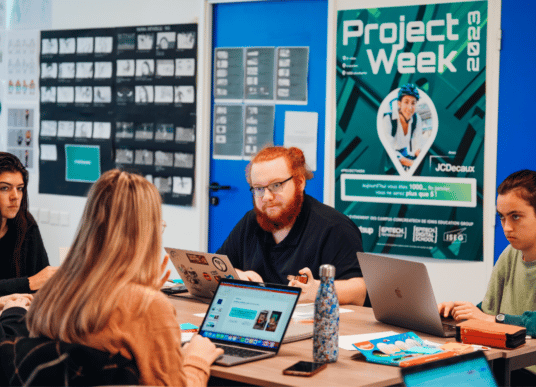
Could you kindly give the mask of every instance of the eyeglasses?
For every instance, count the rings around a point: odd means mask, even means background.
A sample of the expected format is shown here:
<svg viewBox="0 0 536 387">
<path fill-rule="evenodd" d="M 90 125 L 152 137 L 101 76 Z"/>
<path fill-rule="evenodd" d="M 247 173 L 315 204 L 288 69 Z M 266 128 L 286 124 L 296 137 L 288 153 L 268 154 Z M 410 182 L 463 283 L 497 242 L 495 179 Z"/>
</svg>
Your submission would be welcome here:
<svg viewBox="0 0 536 387">
<path fill-rule="evenodd" d="M 265 194 L 265 190 L 267 189 L 273 194 L 280 192 L 282 190 L 284 183 L 285 183 L 291 180 L 294 176 L 292 176 L 287 179 L 283 181 L 279 182 L 275 182 L 268 185 L 267 186 L 251 187 L 250 190 L 255 197 L 260 198 L 264 196 Z"/>
</svg>

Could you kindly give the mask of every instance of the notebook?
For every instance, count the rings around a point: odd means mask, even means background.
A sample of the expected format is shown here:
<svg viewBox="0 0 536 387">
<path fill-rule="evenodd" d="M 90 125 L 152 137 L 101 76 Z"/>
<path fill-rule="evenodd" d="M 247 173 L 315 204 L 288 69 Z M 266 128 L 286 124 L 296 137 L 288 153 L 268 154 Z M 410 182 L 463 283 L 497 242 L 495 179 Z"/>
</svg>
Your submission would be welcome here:
<svg viewBox="0 0 536 387">
<path fill-rule="evenodd" d="M 240 364 L 274 356 L 278 353 L 294 310 L 301 292 L 301 288 L 279 285 L 253 282 L 222 278 L 199 330 L 199 334 L 210 339 L 217 346 L 224 349 L 225 353 L 222 357 L 216 360 L 215 364 L 229 366 Z"/>
<path fill-rule="evenodd" d="M 229 259 L 224 255 L 212 254 L 201 252 L 178 249 L 166 247 L 165 249 L 169 256 L 172 263 L 178 272 L 191 295 L 208 303 L 213 296 L 221 278 L 239 278 Z"/>
<path fill-rule="evenodd" d="M 456 333 L 456 322 L 452 319 L 441 319 L 426 267 L 423 263 L 404 260 L 372 254 L 358 252 L 357 254 L 375 317 L 379 321 L 389 324 L 423 332 L 442 337 L 454 337 Z"/>
<path fill-rule="evenodd" d="M 433 362 L 421 364 L 413 367 L 402 368 L 401 371 L 405 386 L 409 387 L 466 386 L 477 387 L 484 386 L 488 387 L 497 386 L 497 383 L 486 359 L 482 351 L 473 352 Z"/>
</svg>

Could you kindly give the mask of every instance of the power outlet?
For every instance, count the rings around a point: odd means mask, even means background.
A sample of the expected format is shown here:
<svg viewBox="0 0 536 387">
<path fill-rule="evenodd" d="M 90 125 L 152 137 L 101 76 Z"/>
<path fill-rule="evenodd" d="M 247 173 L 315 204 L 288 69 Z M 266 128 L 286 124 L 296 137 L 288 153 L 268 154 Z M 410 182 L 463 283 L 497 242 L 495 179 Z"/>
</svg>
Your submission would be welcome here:
<svg viewBox="0 0 536 387">
<path fill-rule="evenodd" d="M 69 213 L 67 212 L 60 212 L 60 225 L 64 227 L 68 227 L 69 225 Z"/>
</svg>

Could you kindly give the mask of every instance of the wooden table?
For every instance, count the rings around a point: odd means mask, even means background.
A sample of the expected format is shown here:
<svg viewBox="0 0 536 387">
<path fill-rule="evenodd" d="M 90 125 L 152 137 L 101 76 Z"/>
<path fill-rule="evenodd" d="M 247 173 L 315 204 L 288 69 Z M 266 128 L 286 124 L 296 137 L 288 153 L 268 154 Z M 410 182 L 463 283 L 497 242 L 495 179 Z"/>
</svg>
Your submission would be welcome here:
<svg viewBox="0 0 536 387">
<path fill-rule="evenodd" d="M 227 367 L 212 365 L 211 370 L 211 375 L 220 378 L 250 384 L 264 386 L 308 386 L 314 385 L 345 386 L 389 386 L 398 384 L 402 381 L 399 367 L 388 366 L 370 363 L 365 361 L 364 357 L 357 352 L 340 349 L 339 360 L 335 363 L 330 363 L 326 369 L 311 377 L 284 376 L 281 371 L 300 360 L 312 361 L 312 339 L 301 341 L 282 345 L 278 355 L 274 357 L 231 367 Z M 526 345 L 514 350 L 504 350 L 494 349 L 485 352 L 487 359 L 491 361 L 500 383 L 508 385 L 511 370 L 523 367 L 536 363 L 536 342 L 533 344 L 531 339 Z M 342 307 L 353 312 L 340 314 L 340 335 L 348 335 L 369 333 L 385 331 L 405 332 L 409 330 L 381 323 L 375 320 L 372 309 L 350 305 L 346 305 Z M 192 300 L 175 297 L 170 298 L 178 313 L 178 319 L 180 323 L 189 322 L 199 326 L 203 319 L 192 314 L 206 312 L 208 305 Z M 446 339 L 433 336 L 424 333 L 416 332 L 421 338 L 441 343 L 454 341 L 454 338 Z"/>
</svg>

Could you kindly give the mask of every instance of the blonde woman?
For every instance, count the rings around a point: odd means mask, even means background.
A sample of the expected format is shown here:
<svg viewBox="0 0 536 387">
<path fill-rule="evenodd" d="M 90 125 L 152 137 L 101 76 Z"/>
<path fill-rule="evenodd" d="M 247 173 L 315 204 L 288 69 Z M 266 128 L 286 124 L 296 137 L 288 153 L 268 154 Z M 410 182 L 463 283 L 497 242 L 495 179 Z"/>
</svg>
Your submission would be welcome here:
<svg viewBox="0 0 536 387">
<path fill-rule="evenodd" d="M 77 235 L 67 256 L 55 275 L 36 294 L 27 315 L 27 325 L 31 337 L 45 336 L 71 343 L 77 343 L 114 354 L 119 352 L 124 357 L 135 360 L 140 374 L 140 385 L 207 385 L 210 364 L 224 351 L 218 349 L 206 338 L 195 336 L 190 343 L 181 349 L 180 328 L 177 322 L 175 309 L 159 289 L 162 283 L 161 277 L 167 258 L 160 264 L 162 231 L 161 199 L 156 187 L 140 176 L 117 170 L 112 170 L 103 174 L 90 190 Z"/>
</svg>

